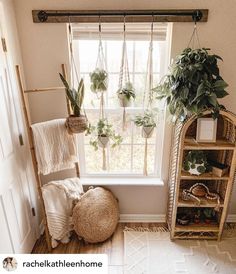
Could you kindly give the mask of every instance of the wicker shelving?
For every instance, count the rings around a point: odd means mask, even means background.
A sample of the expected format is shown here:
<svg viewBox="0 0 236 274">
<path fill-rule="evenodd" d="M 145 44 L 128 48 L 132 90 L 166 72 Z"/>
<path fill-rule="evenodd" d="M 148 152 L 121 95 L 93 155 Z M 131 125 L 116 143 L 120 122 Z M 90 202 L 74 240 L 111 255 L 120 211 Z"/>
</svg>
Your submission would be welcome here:
<svg viewBox="0 0 236 274">
<path fill-rule="evenodd" d="M 235 178 L 236 160 L 236 116 L 230 112 L 222 110 L 218 119 L 217 128 L 217 140 L 213 143 L 198 143 L 196 140 L 197 116 L 192 116 L 183 123 L 179 122 L 176 123 L 173 136 L 172 149 L 171 166 L 169 180 L 168 220 L 169 228 L 171 232 L 171 239 L 216 239 L 220 240 L 227 214 L 232 189 Z M 229 172 L 221 177 L 217 176 L 211 172 L 205 173 L 198 176 L 190 174 L 182 170 L 183 161 L 186 154 L 191 150 L 202 150 L 206 151 L 211 159 L 225 165 L 229 166 Z M 200 204 L 193 200 L 185 200 L 182 196 L 183 189 L 188 189 L 197 182 L 204 183 L 213 192 L 217 192 L 220 196 L 219 204 L 216 200 L 210 200 L 202 197 Z M 202 220 L 196 223 L 192 220 L 187 224 L 182 225 L 177 222 L 177 216 L 183 211 L 203 211 L 207 208 L 213 209 L 217 207 L 220 209 L 216 213 L 215 220 L 207 223 Z M 205 112 L 203 116 L 209 117 L 209 112 Z"/>
</svg>

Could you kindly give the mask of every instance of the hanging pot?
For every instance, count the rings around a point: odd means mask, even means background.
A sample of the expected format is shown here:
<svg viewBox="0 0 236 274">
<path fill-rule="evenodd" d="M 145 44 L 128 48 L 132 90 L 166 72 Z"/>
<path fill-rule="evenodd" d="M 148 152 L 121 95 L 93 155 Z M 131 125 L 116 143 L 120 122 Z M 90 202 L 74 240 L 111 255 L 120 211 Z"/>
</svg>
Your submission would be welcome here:
<svg viewBox="0 0 236 274">
<path fill-rule="evenodd" d="M 88 125 L 87 118 L 83 115 L 79 116 L 71 115 L 66 119 L 66 123 L 65 124 L 67 128 L 69 133 L 72 134 L 82 133 L 86 130 Z"/>
<path fill-rule="evenodd" d="M 142 137 L 147 138 L 151 138 L 153 134 L 154 130 L 154 126 L 143 126 L 142 129 Z"/>
<path fill-rule="evenodd" d="M 121 108 L 122 107 L 129 107 L 131 104 L 131 99 L 128 99 L 126 95 L 124 94 L 118 94 L 118 96 Z"/>
<path fill-rule="evenodd" d="M 102 135 L 98 136 L 98 145 L 102 148 L 106 148 L 109 142 L 109 137 L 105 135 Z"/>
</svg>

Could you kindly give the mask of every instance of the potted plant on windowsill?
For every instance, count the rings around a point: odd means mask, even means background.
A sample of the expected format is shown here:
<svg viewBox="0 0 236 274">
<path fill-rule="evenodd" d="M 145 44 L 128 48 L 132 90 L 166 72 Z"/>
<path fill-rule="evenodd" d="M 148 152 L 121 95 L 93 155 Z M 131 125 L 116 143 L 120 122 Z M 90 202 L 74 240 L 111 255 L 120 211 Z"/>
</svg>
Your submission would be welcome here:
<svg viewBox="0 0 236 274">
<path fill-rule="evenodd" d="M 91 87 L 91 91 L 95 93 L 103 92 L 107 90 L 108 84 L 108 75 L 106 71 L 104 69 L 96 68 L 91 74 L 90 72 Z"/>
<path fill-rule="evenodd" d="M 82 114 L 82 106 L 84 98 L 84 82 L 82 78 L 80 81 L 77 90 L 73 88 L 71 88 L 66 80 L 61 73 L 60 75 L 59 73 L 61 80 L 62 81 L 64 85 L 66 90 L 66 94 L 70 104 L 73 114 L 70 115 L 66 120 L 66 126 L 70 134 L 77 133 L 81 133 L 85 131 L 87 129 L 88 123 L 86 116 Z"/>
<path fill-rule="evenodd" d="M 217 65 L 218 60 L 222 60 L 222 58 L 214 54 L 213 55 L 209 54 L 209 49 L 205 48 L 197 49 L 185 48 L 181 54 L 177 56 L 170 69 L 170 72 L 154 90 L 157 99 L 166 99 L 167 104 L 170 112 L 177 119 L 184 121 L 186 117 L 192 114 L 201 115 L 206 110 L 210 110 L 213 118 L 217 118 L 219 114 L 219 110 L 224 107 L 218 103 L 218 99 L 224 97 L 228 94 L 225 89 L 228 85 L 227 84 L 220 75 L 218 64 Z"/>
<path fill-rule="evenodd" d="M 89 144 L 93 146 L 95 150 L 98 150 L 98 147 L 105 148 L 106 148 L 111 139 L 112 143 L 112 148 L 113 148 L 121 144 L 122 140 L 122 137 L 118 134 L 116 134 L 111 124 L 108 123 L 107 119 L 99 119 L 99 120 L 96 126 L 90 126 L 87 131 L 86 135 L 87 135 L 91 134 L 92 136 Z"/>
<path fill-rule="evenodd" d="M 156 114 L 155 112 L 150 110 L 146 110 L 143 115 L 137 115 L 134 120 L 135 125 L 139 127 L 142 127 L 142 136 L 145 138 L 151 138 L 155 128 L 157 124 L 156 123 Z"/>
<path fill-rule="evenodd" d="M 123 107 L 128 107 L 132 104 L 131 103 L 132 98 L 135 99 L 135 93 L 134 88 L 131 82 L 126 82 L 125 86 L 117 91 L 118 99 L 119 97 L 120 106 Z"/>
</svg>

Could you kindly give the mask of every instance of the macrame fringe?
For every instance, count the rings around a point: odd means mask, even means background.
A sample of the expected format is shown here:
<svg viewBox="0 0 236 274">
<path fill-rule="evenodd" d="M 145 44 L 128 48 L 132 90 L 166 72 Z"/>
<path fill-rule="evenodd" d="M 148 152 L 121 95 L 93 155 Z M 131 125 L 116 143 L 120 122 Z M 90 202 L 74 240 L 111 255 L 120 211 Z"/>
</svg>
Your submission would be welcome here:
<svg viewBox="0 0 236 274">
<path fill-rule="evenodd" d="M 126 232 L 126 231 L 135 232 L 169 232 L 169 230 L 166 226 L 162 225 L 154 227 L 150 228 L 140 227 L 131 228 L 129 227 L 125 227 L 123 231 Z"/>
<path fill-rule="evenodd" d="M 145 138 L 145 145 L 144 160 L 144 168 L 143 172 L 144 176 L 147 176 L 148 175 L 147 168 L 147 147 L 148 149 L 147 144 L 147 138 Z"/>
</svg>

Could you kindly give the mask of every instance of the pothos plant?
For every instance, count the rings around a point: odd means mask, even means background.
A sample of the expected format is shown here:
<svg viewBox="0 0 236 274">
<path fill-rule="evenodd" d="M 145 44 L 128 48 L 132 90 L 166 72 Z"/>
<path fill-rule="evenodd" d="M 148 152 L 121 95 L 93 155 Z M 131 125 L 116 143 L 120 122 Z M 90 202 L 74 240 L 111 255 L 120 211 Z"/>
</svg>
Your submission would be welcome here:
<svg viewBox="0 0 236 274">
<path fill-rule="evenodd" d="M 115 129 L 114 131 L 112 124 L 111 126 L 106 118 L 103 119 L 99 119 L 99 120 L 96 125 L 96 126 L 89 125 L 88 129 L 87 130 L 86 135 L 91 135 L 90 145 L 91 145 L 94 147 L 95 151 L 98 150 L 98 146 L 105 147 L 109 140 L 113 141 L 111 147 L 113 148 L 119 145 L 120 145 L 123 140 L 121 136 L 120 135 L 115 133 Z M 105 140 L 105 142 L 103 138 L 107 138 Z"/>
<path fill-rule="evenodd" d="M 91 87 L 91 91 L 95 93 L 102 92 L 107 90 L 108 82 L 108 76 L 107 72 L 103 69 L 97 68 L 91 73 L 90 72 Z"/>
<path fill-rule="evenodd" d="M 133 86 L 132 83 L 128 82 L 126 82 L 124 86 L 125 87 L 123 87 L 117 91 L 117 94 L 118 96 L 123 95 L 129 102 L 132 98 L 135 99 L 136 95 L 135 96 L 135 91 Z"/>
<path fill-rule="evenodd" d="M 219 114 L 219 110 L 224 107 L 218 103 L 218 99 L 225 97 L 229 93 L 224 89 L 228 86 L 219 73 L 218 60 L 223 60 L 220 56 L 213 54 L 209 54 L 210 49 L 206 48 L 197 49 L 185 48 L 181 54 L 177 56 L 170 68 L 170 72 L 154 90 L 157 99 L 166 99 L 167 104 L 170 112 L 175 117 L 183 121 L 189 114 L 194 114 L 199 115 L 207 109 L 211 111 L 213 118 L 217 118 Z"/>
<path fill-rule="evenodd" d="M 135 125 L 139 127 L 156 127 L 156 114 L 155 112 L 150 110 L 146 110 L 143 115 L 136 115 L 135 119 L 134 120 Z"/>
</svg>

